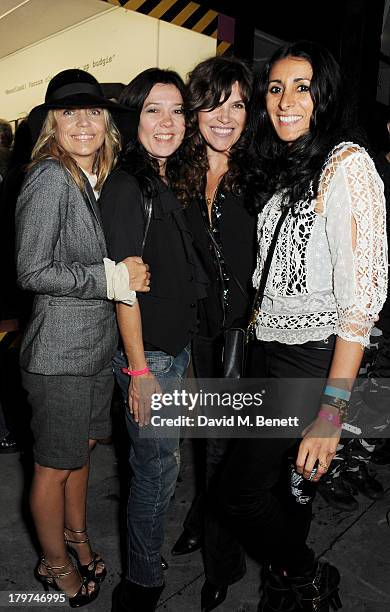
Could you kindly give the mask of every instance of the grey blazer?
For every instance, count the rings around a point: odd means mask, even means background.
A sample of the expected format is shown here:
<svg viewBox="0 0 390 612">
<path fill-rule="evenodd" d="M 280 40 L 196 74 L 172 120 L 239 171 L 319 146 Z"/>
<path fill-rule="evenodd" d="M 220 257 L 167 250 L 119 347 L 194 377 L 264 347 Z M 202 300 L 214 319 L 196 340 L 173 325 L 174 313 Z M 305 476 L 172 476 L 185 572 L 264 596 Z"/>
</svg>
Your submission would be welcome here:
<svg viewBox="0 0 390 612">
<path fill-rule="evenodd" d="M 46 160 L 35 165 L 25 180 L 16 208 L 16 253 L 18 280 L 20 287 L 35 293 L 32 315 L 25 331 L 21 349 L 21 366 L 29 372 L 50 375 L 91 375 L 97 373 L 109 362 L 115 351 L 118 341 L 114 306 L 107 298 L 107 286 L 103 260 L 107 255 L 105 240 L 99 217 L 99 212 L 93 195 L 84 196 L 68 172 L 55 160 Z"/>
</svg>

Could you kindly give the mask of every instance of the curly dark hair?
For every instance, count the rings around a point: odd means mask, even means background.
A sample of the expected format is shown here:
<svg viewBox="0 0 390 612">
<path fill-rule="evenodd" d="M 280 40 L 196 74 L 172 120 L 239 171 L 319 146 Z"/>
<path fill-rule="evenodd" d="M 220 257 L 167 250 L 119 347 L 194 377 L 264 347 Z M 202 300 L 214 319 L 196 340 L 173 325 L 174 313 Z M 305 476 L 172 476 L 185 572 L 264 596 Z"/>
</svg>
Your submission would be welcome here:
<svg viewBox="0 0 390 612">
<path fill-rule="evenodd" d="M 257 130 L 256 143 L 260 158 L 261 167 L 266 176 L 260 196 L 260 204 L 264 204 L 276 191 L 284 190 L 284 204 L 290 206 L 302 200 L 318 195 L 319 180 L 322 167 L 332 148 L 342 141 L 352 140 L 358 144 L 367 145 L 363 131 L 353 127 L 353 117 L 350 106 L 344 101 L 343 82 L 339 65 L 328 49 L 308 40 L 285 44 L 276 50 L 265 66 L 256 85 L 256 98 L 253 103 L 254 110 L 251 121 L 257 121 Z M 266 107 L 266 96 L 268 89 L 270 71 L 275 63 L 289 57 L 306 59 L 311 65 L 313 72 L 310 88 L 310 92 L 314 105 L 309 131 L 290 143 L 283 142 L 277 136 L 269 118 Z"/>
<path fill-rule="evenodd" d="M 159 84 L 173 85 L 179 90 L 184 100 L 185 92 L 185 85 L 179 74 L 174 71 L 157 68 L 149 68 L 139 74 L 123 89 L 119 98 L 120 103 L 136 110 L 139 117 L 145 101 L 154 85 Z M 121 155 L 119 161 L 119 167 L 126 170 L 136 178 L 143 194 L 147 197 L 153 197 L 156 193 L 160 174 L 157 160 L 153 159 L 138 140 L 131 140 Z M 182 157 L 180 148 L 167 159 L 165 176 L 168 185 L 173 188 L 178 184 Z"/>
<path fill-rule="evenodd" d="M 231 94 L 233 83 L 238 82 L 241 95 L 249 117 L 254 78 L 252 71 L 244 61 L 234 57 L 212 57 L 200 63 L 190 72 L 185 99 L 185 109 L 187 117 L 187 133 L 183 148 L 184 159 L 178 195 L 184 206 L 188 206 L 190 202 L 204 196 L 204 191 L 206 175 L 209 168 L 206 144 L 200 132 L 198 122 L 198 113 L 202 111 L 213 110 L 224 103 Z M 256 175 L 257 158 L 253 144 L 253 130 L 249 130 L 247 121 L 243 132 L 238 140 L 232 147 L 229 153 L 228 171 L 223 178 L 223 188 L 237 195 L 244 194 L 245 200 L 250 208 L 256 195 Z"/>
</svg>

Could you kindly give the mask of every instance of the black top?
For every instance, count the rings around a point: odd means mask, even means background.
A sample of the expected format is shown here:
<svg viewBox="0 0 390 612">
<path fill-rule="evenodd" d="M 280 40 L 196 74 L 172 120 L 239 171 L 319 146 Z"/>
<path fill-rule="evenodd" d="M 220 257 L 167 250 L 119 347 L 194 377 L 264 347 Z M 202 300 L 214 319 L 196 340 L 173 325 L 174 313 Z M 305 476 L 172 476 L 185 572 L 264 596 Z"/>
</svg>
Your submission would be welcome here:
<svg viewBox="0 0 390 612">
<path fill-rule="evenodd" d="M 256 216 L 249 213 L 244 206 L 243 197 L 235 196 L 229 192 L 225 193 L 219 188 L 214 201 L 218 204 L 218 215 L 213 214 L 213 234 L 222 252 L 225 265 L 221 268 L 213 242 L 207 229 L 209 221 L 205 202 L 193 202 L 185 211 L 194 239 L 194 246 L 211 282 L 207 289 L 208 297 L 200 302 L 199 313 L 199 336 L 215 337 L 226 327 L 247 325 L 253 298 L 252 276 L 256 261 Z M 237 279 L 247 295 L 240 289 L 235 279 Z M 224 315 L 223 300 L 225 304 L 225 322 Z M 221 283 L 221 271 L 224 279 Z"/>
<path fill-rule="evenodd" d="M 11 150 L 6 147 L 0 145 L 0 183 L 5 178 L 9 164 L 11 155 Z"/>
<path fill-rule="evenodd" d="M 25 170 L 24 166 L 18 165 L 10 169 L 5 178 L 0 185 L 0 259 L 2 263 L 2 288 L 0 296 L 0 319 L 19 319 L 20 328 L 23 328 L 30 316 L 33 298 L 33 294 L 27 291 L 20 289 L 17 285 L 17 277 L 15 255 L 15 212 L 16 204 L 25 176 Z"/>
<path fill-rule="evenodd" d="M 387 159 L 385 153 L 381 152 L 374 159 L 377 170 L 384 184 L 384 191 L 386 202 L 387 232 L 387 239 L 390 246 L 390 163 Z M 381 329 L 388 334 L 390 334 L 390 277 L 389 275 L 387 298 L 380 314 L 378 323 L 375 324 Z"/>
<path fill-rule="evenodd" d="M 187 345 L 197 328 L 197 298 L 205 295 L 206 277 L 198 265 L 192 243 L 192 237 L 187 225 L 179 202 L 173 193 L 162 182 L 158 181 L 158 194 L 153 198 L 151 219 L 143 255 L 141 251 L 145 228 L 144 206 L 141 193 L 136 179 L 125 170 L 119 169 L 112 173 L 105 183 L 99 202 L 101 209 L 102 219 L 110 258 L 118 262 L 129 256 L 142 256 L 144 261 L 150 265 L 151 279 L 150 292 L 146 294 L 138 294 L 141 312 L 145 348 L 163 351 L 175 357 Z"/>
</svg>

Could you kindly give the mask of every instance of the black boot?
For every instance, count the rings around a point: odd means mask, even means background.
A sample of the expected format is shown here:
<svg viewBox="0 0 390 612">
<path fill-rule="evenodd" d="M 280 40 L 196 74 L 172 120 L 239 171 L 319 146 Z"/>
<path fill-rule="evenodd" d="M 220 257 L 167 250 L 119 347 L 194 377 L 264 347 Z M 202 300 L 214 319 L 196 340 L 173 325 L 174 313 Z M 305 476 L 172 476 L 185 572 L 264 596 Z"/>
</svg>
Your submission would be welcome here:
<svg viewBox="0 0 390 612">
<path fill-rule="evenodd" d="M 192 553 L 197 550 L 201 547 L 201 539 L 198 535 L 193 535 L 187 530 L 185 528 L 174 545 L 170 553 L 175 556 Z"/>
<path fill-rule="evenodd" d="M 296 608 L 296 601 L 295 594 L 286 576 L 273 571 L 270 567 L 262 569 L 262 582 L 261 586 L 262 596 L 258 608 L 258 612 L 295 612 Z"/>
<path fill-rule="evenodd" d="M 0 439 L 0 453 L 2 454 L 6 454 L 19 452 L 18 444 L 11 433 L 8 433 L 8 434 Z"/>
<path fill-rule="evenodd" d="M 306 575 L 301 577 L 289 577 L 289 582 L 291 587 L 295 594 L 296 600 L 296 606 L 295 610 L 305 612 L 329 612 L 330 608 L 337 611 L 343 606 L 338 593 L 338 588 L 340 581 L 340 575 L 337 568 L 325 561 L 318 561 L 315 566 L 313 571 Z"/>
<path fill-rule="evenodd" d="M 227 594 L 228 588 L 227 586 L 216 586 L 206 580 L 202 587 L 201 592 L 201 612 L 210 612 L 219 606 L 225 599 Z"/>
<path fill-rule="evenodd" d="M 111 612 L 155 612 L 159 598 L 163 590 L 165 585 L 154 587 L 145 587 L 127 580 L 123 580 L 115 588 L 112 595 L 112 605 Z"/>
</svg>

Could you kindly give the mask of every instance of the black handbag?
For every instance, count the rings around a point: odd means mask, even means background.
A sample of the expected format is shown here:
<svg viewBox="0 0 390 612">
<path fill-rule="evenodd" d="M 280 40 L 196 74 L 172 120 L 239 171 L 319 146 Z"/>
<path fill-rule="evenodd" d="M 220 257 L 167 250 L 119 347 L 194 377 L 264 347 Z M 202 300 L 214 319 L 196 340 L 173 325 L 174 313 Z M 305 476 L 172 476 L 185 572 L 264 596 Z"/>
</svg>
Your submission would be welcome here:
<svg viewBox="0 0 390 612">
<path fill-rule="evenodd" d="M 229 328 L 224 331 L 224 342 L 222 359 L 223 363 L 223 377 L 228 378 L 241 378 L 244 376 L 249 342 L 255 338 L 255 325 L 261 306 L 272 260 L 278 236 L 282 225 L 288 213 L 289 208 L 284 208 L 275 229 L 263 268 L 259 286 L 254 297 L 249 324 L 246 328 L 233 327 Z M 232 275 L 232 278 L 241 286 L 237 279 Z"/>
<path fill-rule="evenodd" d="M 224 328 L 223 337 L 222 362 L 222 376 L 225 378 L 240 378 L 244 375 L 247 351 L 246 328 L 236 327 Z M 204 222 L 205 229 L 208 234 L 216 254 L 216 260 L 218 267 L 220 281 L 223 288 L 224 282 L 221 264 L 223 257 L 219 246 L 208 224 Z M 241 292 L 249 303 L 249 296 L 236 276 L 229 269 L 229 273 Z M 225 325 L 226 315 L 226 310 L 222 297 L 221 304 L 223 315 L 223 326 Z"/>
<path fill-rule="evenodd" d="M 224 339 L 222 359 L 223 361 L 223 378 L 242 378 L 244 375 L 246 363 L 248 343 L 246 328 L 231 327 L 224 331 Z"/>
</svg>

